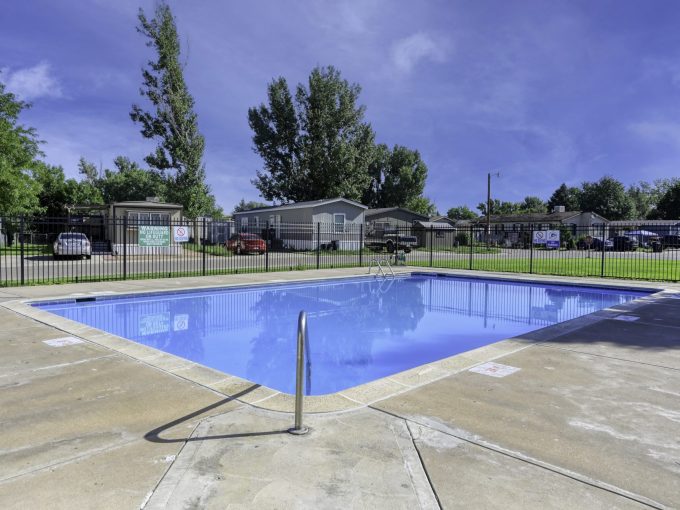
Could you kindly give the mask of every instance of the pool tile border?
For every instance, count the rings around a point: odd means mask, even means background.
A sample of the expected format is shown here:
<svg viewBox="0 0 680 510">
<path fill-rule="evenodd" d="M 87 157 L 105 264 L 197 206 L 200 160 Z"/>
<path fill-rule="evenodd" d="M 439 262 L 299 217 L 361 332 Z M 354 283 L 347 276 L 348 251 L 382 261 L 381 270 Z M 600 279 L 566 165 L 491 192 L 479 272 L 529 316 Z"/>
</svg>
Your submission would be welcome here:
<svg viewBox="0 0 680 510">
<path fill-rule="evenodd" d="M 343 412 L 360 408 L 467 370 L 480 364 L 498 359 L 580 328 L 635 309 L 671 295 L 677 295 L 680 290 L 656 283 L 607 281 L 599 285 L 574 279 L 536 277 L 536 275 L 492 274 L 473 274 L 451 270 L 417 268 L 418 270 L 401 270 L 396 274 L 436 274 L 444 276 L 526 283 L 542 283 L 622 290 L 645 291 L 653 293 L 630 302 L 528 333 L 520 337 L 502 340 L 473 350 L 426 364 L 332 394 L 305 397 L 304 408 L 307 413 Z M 157 369 L 210 389 L 219 394 L 262 409 L 281 412 L 292 412 L 294 407 L 293 396 L 144 345 L 53 314 L 30 304 L 38 301 L 63 302 L 86 296 L 95 296 L 107 299 L 133 295 L 173 294 L 202 290 L 245 287 L 270 284 L 303 283 L 321 280 L 353 278 L 368 275 L 354 272 L 349 274 L 324 275 L 320 276 L 297 274 L 297 278 L 286 278 L 282 282 L 280 274 L 251 275 L 248 282 L 231 282 L 227 281 L 206 285 L 193 285 L 170 289 L 161 285 L 149 289 L 102 293 L 98 291 L 86 293 L 73 293 L 63 296 L 24 299 L 2 302 L 0 306 L 68 334 L 109 349 Z"/>
</svg>

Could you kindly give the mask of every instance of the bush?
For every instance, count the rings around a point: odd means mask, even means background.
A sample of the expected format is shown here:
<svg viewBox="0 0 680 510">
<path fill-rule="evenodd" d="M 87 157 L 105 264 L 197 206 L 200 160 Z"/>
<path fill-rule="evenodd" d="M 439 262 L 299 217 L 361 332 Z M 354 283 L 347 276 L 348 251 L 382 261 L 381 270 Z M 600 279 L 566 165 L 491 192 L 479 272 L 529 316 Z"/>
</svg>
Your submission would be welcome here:
<svg viewBox="0 0 680 510">
<path fill-rule="evenodd" d="M 467 246 L 469 243 L 469 234 L 465 232 L 459 232 L 455 237 L 455 241 L 457 246 Z"/>
<path fill-rule="evenodd" d="M 563 247 L 569 250 L 576 248 L 576 242 L 569 228 L 565 227 L 560 228 L 560 233 L 561 243 Z"/>
</svg>

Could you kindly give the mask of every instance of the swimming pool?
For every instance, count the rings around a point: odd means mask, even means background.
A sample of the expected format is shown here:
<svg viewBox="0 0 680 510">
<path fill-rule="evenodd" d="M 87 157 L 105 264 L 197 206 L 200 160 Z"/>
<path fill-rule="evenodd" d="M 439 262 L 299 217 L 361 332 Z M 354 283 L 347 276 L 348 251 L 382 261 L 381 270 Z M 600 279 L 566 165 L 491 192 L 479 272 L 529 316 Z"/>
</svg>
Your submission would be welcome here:
<svg viewBox="0 0 680 510">
<path fill-rule="evenodd" d="M 648 295 L 644 292 L 477 279 L 414 273 L 394 278 L 355 277 L 342 279 L 126 296 L 103 296 L 38 303 L 32 305 L 61 316 L 287 393 L 293 393 L 297 319 L 300 309 L 308 314 L 309 359 L 306 394 L 317 395 L 332 393 L 434 361 Z"/>
</svg>

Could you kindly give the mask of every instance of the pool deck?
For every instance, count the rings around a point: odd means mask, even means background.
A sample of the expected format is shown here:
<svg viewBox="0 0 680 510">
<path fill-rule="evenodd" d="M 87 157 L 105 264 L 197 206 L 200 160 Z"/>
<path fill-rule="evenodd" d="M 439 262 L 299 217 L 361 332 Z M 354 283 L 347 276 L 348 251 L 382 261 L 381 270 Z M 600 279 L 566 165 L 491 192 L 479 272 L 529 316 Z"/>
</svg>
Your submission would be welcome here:
<svg viewBox="0 0 680 510">
<path fill-rule="evenodd" d="M 680 500 L 680 284 L 436 270 L 441 273 L 531 281 L 664 289 L 649 297 L 437 362 L 331 396 L 307 398 L 305 422 L 313 430 L 304 437 L 285 433 L 292 424 L 292 398 L 282 394 L 28 307 L 23 301 L 76 295 L 86 296 L 358 275 L 364 272 L 351 269 L 100 283 L 0 289 L 0 508 L 184 509 L 189 508 L 390 508 L 679 508 Z M 489 361 L 521 369 L 505 377 L 493 377 L 468 370 Z M 52 347 L 43 341 L 72 336 L 82 342 Z"/>
</svg>

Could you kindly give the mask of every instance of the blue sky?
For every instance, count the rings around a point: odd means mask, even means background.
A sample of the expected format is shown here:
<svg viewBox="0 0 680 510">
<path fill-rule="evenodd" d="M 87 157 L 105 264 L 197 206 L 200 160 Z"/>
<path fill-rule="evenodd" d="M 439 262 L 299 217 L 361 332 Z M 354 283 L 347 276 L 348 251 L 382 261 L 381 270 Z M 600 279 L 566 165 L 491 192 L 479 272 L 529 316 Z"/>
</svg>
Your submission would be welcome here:
<svg viewBox="0 0 680 510">
<path fill-rule="evenodd" d="M 517 201 L 530 194 L 547 198 L 563 181 L 572 186 L 610 174 L 627 184 L 680 175 L 680 3 L 674 0 L 498 1 L 279 0 L 244 2 L 214 0 L 172 1 L 186 61 L 185 77 L 196 102 L 200 128 L 206 138 L 206 169 L 209 185 L 226 212 L 240 199 L 259 200 L 257 191 L 250 182 L 262 163 L 253 152 L 246 111 L 265 100 L 267 82 L 284 75 L 291 86 L 306 80 L 314 65 L 335 65 L 343 77 L 362 86 L 361 102 L 380 142 L 419 150 L 430 171 L 425 193 L 444 212 L 453 205 L 467 204 L 473 208 L 486 197 L 486 172 L 501 171 L 493 186 L 494 198 Z M 80 155 L 108 168 L 117 154 L 141 161 L 153 145 L 142 138 L 128 114 L 132 103 L 140 103 L 141 68 L 151 55 L 135 29 L 138 7 L 150 14 L 154 3 L 144 0 L 4 0 L 0 24 L 0 79 L 14 92 L 34 104 L 22 121 L 37 128 L 49 163 L 62 165 L 68 175 L 75 176 Z"/>
</svg>

